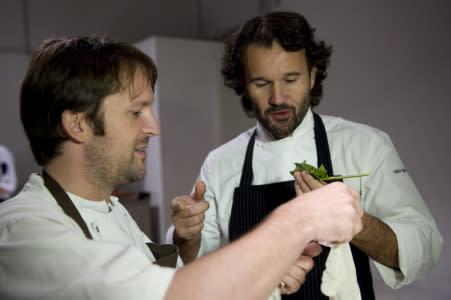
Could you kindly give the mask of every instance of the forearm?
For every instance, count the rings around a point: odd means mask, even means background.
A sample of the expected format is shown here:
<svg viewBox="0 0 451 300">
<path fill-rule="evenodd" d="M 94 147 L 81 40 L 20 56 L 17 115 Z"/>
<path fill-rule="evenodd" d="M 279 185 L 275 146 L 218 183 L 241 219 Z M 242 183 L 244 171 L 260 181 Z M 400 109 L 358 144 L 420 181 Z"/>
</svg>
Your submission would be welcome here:
<svg viewBox="0 0 451 300">
<path fill-rule="evenodd" d="M 185 265 L 191 262 L 196 259 L 200 247 L 201 237 L 201 233 L 189 240 L 186 240 L 181 238 L 177 236 L 176 230 L 174 230 L 173 237 L 174 244 L 178 245 L 179 250 L 179 254 L 183 261 Z"/>
<path fill-rule="evenodd" d="M 398 242 L 395 234 L 389 226 L 378 219 L 365 213 L 362 218 L 363 226 L 363 230 L 352 239 L 351 243 L 370 257 L 376 261 L 389 267 L 395 269 L 399 270 L 398 246 Z"/>
<path fill-rule="evenodd" d="M 265 222 L 250 233 L 237 241 L 219 250 L 197 260 L 178 270 L 168 290 L 166 299 L 262 299 L 266 299 L 277 285 L 282 277 L 297 259 L 311 238 L 308 226 L 295 226 L 280 210 L 276 210 Z"/>
</svg>

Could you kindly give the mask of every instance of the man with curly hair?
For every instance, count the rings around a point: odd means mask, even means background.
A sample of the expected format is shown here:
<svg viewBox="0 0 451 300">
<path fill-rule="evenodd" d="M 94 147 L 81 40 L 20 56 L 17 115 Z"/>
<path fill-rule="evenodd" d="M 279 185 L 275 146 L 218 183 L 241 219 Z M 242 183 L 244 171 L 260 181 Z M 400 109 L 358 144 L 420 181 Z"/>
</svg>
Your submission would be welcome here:
<svg viewBox="0 0 451 300">
<path fill-rule="evenodd" d="M 296 193 L 290 172 L 294 167 L 293 163 L 305 161 L 314 165 L 325 165 L 329 175 L 371 173 L 363 179 L 346 179 L 346 183 L 359 191 L 365 212 L 363 219 L 364 229 L 351 241 L 350 245 L 362 299 L 375 299 L 369 262 L 370 257 L 387 285 L 396 288 L 424 278 L 438 260 L 442 246 L 442 238 L 430 213 L 399 157 L 388 135 L 375 128 L 338 118 L 316 114 L 313 108 L 319 104 L 323 94 L 323 85 L 333 48 L 314 38 L 314 30 L 302 15 L 290 12 L 273 12 L 261 17 L 256 17 L 244 23 L 226 41 L 222 69 L 225 84 L 241 96 L 241 103 L 246 114 L 257 119 L 257 125 L 209 153 L 201 169 L 198 180 L 203 180 L 207 187 L 205 198 L 209 205 L 209 210 L 201 209 L 202 201 L 189 203 L 173 200 L 173 226 L 168 232 L 168 237 L 178 244 L 185 263 L 204 255 L 241 236 L 252 228 L 277 206 L 290 200 Z M 321 278 L 330 249 L 324 246 L 321 255 L 315 258 L 315 266 L 298 292 L 285 297 L 292 299 L 328 299 L 320 292 Z M 300 193 L 304 193 L 321 186 L 324 182 L 314 181 L 314 185 L 302 184 Z M 296 173 L 296 177 L 311 179 L 310 175 Z M 288 273 L 286 285 L 292 284 Z"/>
</svg>

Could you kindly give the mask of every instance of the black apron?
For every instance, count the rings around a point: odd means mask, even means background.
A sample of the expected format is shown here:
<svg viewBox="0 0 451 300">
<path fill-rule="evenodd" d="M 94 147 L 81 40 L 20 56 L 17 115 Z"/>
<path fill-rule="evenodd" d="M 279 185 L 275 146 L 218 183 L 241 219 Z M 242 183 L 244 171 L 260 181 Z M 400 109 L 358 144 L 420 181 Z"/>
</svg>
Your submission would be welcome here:
<svg viewBox="0 0 451 300">
<path fill-rule="evenodd" d="M 43 170 L 42 175 L 46 187 L 66 214 L 74 220 L 80 227 L 84 233 L 87 239 L 92 239 L 92 236 L 86 224 L 82 218 L 79 212 L 67 194 L 59 184 L 49 175 Z M 147 243 L 147 245 L 156 259 L 153 263 L 162 266 L 175 268 L 178 256 L 178 249 L 175 245 L 169 244 L 163 244 Z"/>
<path fill-rule="evenodd" d="M 252 185 L 253 177 L 252 161 L 256 132 L 254 132 L 247 146 L 243 168 L 239 187 L 235 188 L 232 209 L 229 224 L 229 240 L 233 241 L 252 229 L 268 214 L 275 208 L 281 204 L 293 199 L 296 195 L 294 187 L 294 180 L 261 185 Z M 316 300 L 329 298 L 320 292 L 321 276 L 325 268 L 325 264 L 330 248 L 322 246 L 322 251 L 320 255 L 314 258 L 314 266 L 311 271 L 307 274 L 305 282 L 297 292 L 290 295 L 282 295 L 282 299 L 286 300 L 293 299 L 308 299 Z M 362 251 L 350 244 L 351 249 L 356 269 L 358 282 L 360 289 L 362 300 L 371 300 L 375 299 L 368 257 Z M 313 112 L 314 120 L 314 130 L 318 161 L 318 168 L 322 163 L 327 170 L 329 176 L 333 176 L 333 171 L 327 137 L 323 122 L 317 114 Z"/>
</svg>

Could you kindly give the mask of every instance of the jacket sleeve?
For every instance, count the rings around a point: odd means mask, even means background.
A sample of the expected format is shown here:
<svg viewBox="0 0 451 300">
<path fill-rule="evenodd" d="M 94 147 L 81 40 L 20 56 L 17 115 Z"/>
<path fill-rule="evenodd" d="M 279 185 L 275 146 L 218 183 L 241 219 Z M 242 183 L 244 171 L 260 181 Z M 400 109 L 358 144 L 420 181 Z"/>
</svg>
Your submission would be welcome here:
<svg viewBox="0 0 451 300">
<path fill-rule="evenodd" d="M 371 156 L 371 168 L 371 175 L 365 181 L 362 198 L 363 207 L 367 213 L 376 217 L 388 225 L 394 232 L 397 238 L 400 268 L 399 272 L 374 261 L 376 267 L 386 284 L 393 288 L 398 288 L 415 281 L 424 279 L 436 264 L 441 254 L 443 239 L 430 212 L 398 155 L 389 137 L 384 135 L 372 150 L 375 154 Z"/>
</svg>

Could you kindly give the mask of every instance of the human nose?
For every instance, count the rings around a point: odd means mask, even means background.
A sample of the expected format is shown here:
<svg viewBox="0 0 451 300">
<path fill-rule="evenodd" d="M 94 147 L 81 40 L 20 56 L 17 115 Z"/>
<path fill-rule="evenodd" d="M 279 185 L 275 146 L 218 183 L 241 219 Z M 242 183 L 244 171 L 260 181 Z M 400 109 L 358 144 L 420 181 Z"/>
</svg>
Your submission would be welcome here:
<svg viewBox="0 0 451 300">
<path fill-rule="evenodd" d="M 271 96 L 270 94 L 269 104 L 276 106 L 281 105 L 285 100 L 284 92 L 282 87 L 278 84 L 276 83 L 272 85 Z"/>
<path fill-rule="evenodd" d="M 151 112 L 149 117 L 146 121 L 142 129 L 143 133 L 149 136 L 158 136 L 160 133 L 160 129 L 157 121 L 153 112 Z"/>
</svg>

